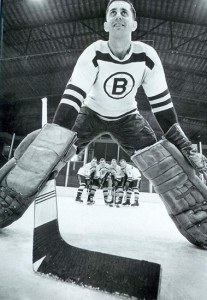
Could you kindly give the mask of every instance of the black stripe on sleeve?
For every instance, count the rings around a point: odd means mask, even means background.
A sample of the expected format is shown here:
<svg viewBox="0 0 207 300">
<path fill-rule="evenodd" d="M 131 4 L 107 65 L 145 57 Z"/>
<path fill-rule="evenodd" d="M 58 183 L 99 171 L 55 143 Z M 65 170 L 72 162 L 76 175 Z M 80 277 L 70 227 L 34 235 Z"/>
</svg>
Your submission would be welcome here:
<svg viewBox="0 0 207 300">
<path fill-rule="evenodd" d="M 72 84 L 69 84 L 65 87 L 68 89 L 70 89 L 78 93 L 84 98 L 86 98 L 86 93 L 80 88 L 79 87 Z"/>
<path fill-rule="evenodd" d="M 82 103 L 79 99 L 74 96 L 67 94 L 63 94 L 62 98 L 68 99 L 74 102 L 80 107 L 81 107 Z"/>
<path fill-rule="evenodd" d="M 152 109 L 165 106 L 166 105 L 172 102 L 171 98 L 170 98 L 166 100 L 155 104 L 150 104 L 152 108 Z"/>
<path fill-rule="evenodd" d="M 167 88 L 165 91 L 161 93 L 151 97 L 148 97 L 149 101 L 154 100 L 161 98 L 165 96 L 169 93 L 169 91 Z"/>
<path fill-rule="evenodd" d="M 57 109 L 53 119 L 53 123 L 54 123 L 63 127 L 70 129 L 72 129 L 73 126 L 77 117 L 78 113 L 76 109 L 72 106 L 68 105 L 69 104 L 60 103 Z"/>
</svg>

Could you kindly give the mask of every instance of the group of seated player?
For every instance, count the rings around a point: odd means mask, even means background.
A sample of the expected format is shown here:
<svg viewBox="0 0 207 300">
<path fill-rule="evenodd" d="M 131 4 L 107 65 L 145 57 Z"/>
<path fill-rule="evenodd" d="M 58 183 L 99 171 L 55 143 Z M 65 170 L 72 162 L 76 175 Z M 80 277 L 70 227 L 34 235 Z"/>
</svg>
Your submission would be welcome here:
<svg viewBox="0 0 207 300">
<path fill-rule="evenodd" d="M 97 189 L 102 189 L 103 193 L 104 202 L 108 205 L 121 205 L 125 206 L 129 205 L 134 206 L 139 206 L 139 190 L 141 179 L 141 175 L 138 169 L 127 163 L 125 159 L 121 159 L 118 164 L 116 159 L 112 159 L 110 164 L 106 163 L 106 160 L 103 158 L 100 159 L 99 164 L 95 156 L 91 161 L 80 168 L 77 174 L 78 175 L 79 185 L 76 198 L 75 200 L 79 202 L 84 202 L 81 198 L 83 192 L 86 187 L 88 192 L 87 204 L 95 204 L 94 196 Z M 131 203 L 131 198 L 133 192 L 134 194 L 134 201 L 135 202 Z"/>
</svg>

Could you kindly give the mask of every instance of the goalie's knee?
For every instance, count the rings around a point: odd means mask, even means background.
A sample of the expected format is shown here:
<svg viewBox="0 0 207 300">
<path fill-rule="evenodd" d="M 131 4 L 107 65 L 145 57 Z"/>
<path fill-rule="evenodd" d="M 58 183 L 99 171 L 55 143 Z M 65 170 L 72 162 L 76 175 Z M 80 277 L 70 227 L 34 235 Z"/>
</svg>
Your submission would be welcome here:
<svg viewBox="0 0 207 300">
<path fill-rule="evenodd" d="M 142 171 L 146 178 L 150 180 L 153 185 L 158 190 L 155 192 L 161 193 L 168 190 L 172 187 L 177 183 L 179 184 L 181 180 L 186 180 L 186 175 L 195 177 L 195 172 L 193 168 L 188 164 L 183 156 L 177 148 L 172 144 L 166 140 L 164 141 L 162 140 L 151 146 L 136 152 L 131 158 L 140 171 Z"/>
</svg>

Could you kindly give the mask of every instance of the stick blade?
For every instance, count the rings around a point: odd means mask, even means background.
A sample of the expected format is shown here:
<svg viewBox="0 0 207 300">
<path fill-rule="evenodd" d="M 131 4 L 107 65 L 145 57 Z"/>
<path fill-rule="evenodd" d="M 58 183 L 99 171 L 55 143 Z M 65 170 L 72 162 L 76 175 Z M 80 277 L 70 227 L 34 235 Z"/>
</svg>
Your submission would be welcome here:
<svg viewBox="0 0 207 300">
<path fill-rule="evenodd" d="M 110 293 L 119 293 L 117 294 L 132 296 L 138 299 L 145 299 L 147 300 L 158 299 L 161 276 L 161 268 L 160 264 L 155 263 L 142 260 L 137 260 L 99 252 L 87 250 L 70 245 L 64 241 L 60 234 L 59 230 L 58 219 L 56 218 L 49 221 L 47 217 L 47 222 L 38 226 L 34 227 L 33 248 L 33 258 L 34 270 L 40 273 L 53 276 L 67 282 L 73 282 L 79 285 L 88 286 Z M 56 201 L 56 196 L 54 200 L 51 198 L 45 201 Z M 51 208 L 57 207 L 50 204 Z M 39 201 L 36 205 L 43 203 Z M 55 216 L 54 211 L 51 215 Z"/>
</svg>

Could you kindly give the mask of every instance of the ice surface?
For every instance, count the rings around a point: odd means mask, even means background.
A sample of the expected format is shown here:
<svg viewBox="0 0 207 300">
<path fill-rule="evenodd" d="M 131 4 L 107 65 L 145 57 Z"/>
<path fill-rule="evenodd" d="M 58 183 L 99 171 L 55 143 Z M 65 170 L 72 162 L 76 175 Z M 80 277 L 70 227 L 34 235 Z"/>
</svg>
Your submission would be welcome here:
<svg viewBox="0 0 207 300">
<path fill-rule="evenodd" d="M 58 209 L 60 230 L 63 237 L 69 244 L 91 250 L 160 263 L 162 267 L 162 275 L 160 300 L 206 300 L 207 290 L 207 252 L 191 245 L 176 229 L 159 197 L 155 194 L 140 193 L 140 207 L 109 207 L 104 205 L 101 191 L 97 192 L 95 206 L 86 206 L 86 194 L 83 195 L 84 203 L 78 203 L 74 201 L 77 189 L 58 187 Z M 101 300 L 110 300 L 127 299 L 118 295 L 113 295 L 63 282 L 35 274 L 32 269 L 32 241 L 34 208 L 32 204 L 22 218 L 7 228 L 0 230 L 0 300 Z"/>
</svg>

